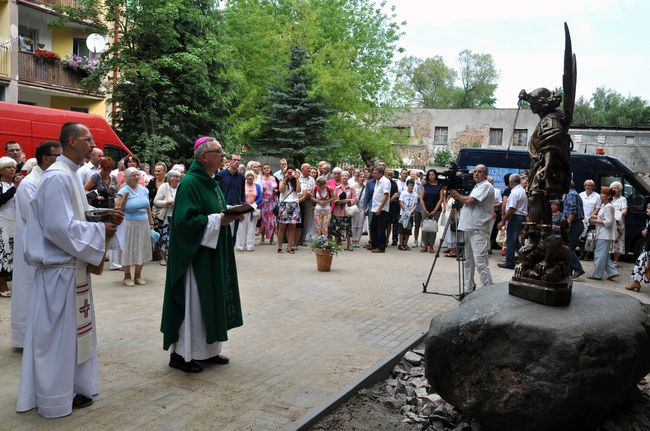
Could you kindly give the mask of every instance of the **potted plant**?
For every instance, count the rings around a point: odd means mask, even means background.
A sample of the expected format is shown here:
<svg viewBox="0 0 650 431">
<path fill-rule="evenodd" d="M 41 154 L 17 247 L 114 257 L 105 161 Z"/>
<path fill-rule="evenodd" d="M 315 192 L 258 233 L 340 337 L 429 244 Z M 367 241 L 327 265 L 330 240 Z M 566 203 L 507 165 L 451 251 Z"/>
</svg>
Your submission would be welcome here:
<svg viewBox="0 0 650 431">
<path fill-rule="evenodd" d="M 90 75 L 96 70 L 99 65 L 99 61 L 85 56 L 80 56 L 73 54 L 67 56 L 62 62 L 63 67 L 68 70 L 78 73 L 84 76 Z"/>
<path fill-rule="evenodd" d="M 44 63 L 53 64 L 61 61 L 61 57 L 57 54 L 52 51 L 40 48 L 37 48 L 33 54 L 39 62 Z"/>
<path fill-rule="evenodd" d="M 310 246 L 316 257 L 318 271 L 325 272 L 329 272 L 330 270 L 333 257 L 342 251 L 342 247 L 339 245 L 332 239 L 327 238 L 327 236 L 321 236 L 312 242 Z"/>
</svg>

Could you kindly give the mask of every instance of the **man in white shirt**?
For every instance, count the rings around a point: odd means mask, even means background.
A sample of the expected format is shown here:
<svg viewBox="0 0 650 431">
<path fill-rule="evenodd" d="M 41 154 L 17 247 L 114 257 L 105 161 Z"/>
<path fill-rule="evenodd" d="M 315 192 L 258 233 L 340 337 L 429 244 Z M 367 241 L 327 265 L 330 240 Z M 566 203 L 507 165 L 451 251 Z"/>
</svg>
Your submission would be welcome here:
<svg viewBox="0 0 650 431">
<path fill-rule="evenodd" d="M 275 178 L 279 181 L 282 181 L 283 177 L 288 165 L 286 159 L 280 159 L 279 164 L 280 169 L 273 174 Z"/>
<path fill-rule="evenodd" d="M 528 211 L 528 200 L 525 189 L 522 185 L 522 180 L 520 176 L 516 174 L 510 175 L 510 186 L 512 190 L 507 200 L 505 214 L 503 214 L 501 222 L 497 225 L 500 230 L 507 220 L 506 241 L 506 259 L 505 263 L 499 263 L 498 266 L 502 268 L 514 269 L 515 265 L 515 253 L 521 246 L 519 237 L 523 223 L 525 222 Z"/>
<path fill-rule="evenodd" d="M 95 147 L 93 149 L 89 159 L 89 163 L 85 164 L 77 170 L 77 174 L 83 186 L 87 181 L 92 175 L 101 171 L 100 164 L 101 160 L 104 158 L 104 154 L 102 150 Z"/>
<path fill-rule="evenodd" d="M 471 293 L 474 289 L 474 269 L 479 272 L 482 288 L 493 284 L 489 266 L 488 255 L 494 207 L 494 188 L 487 180 L 488 175 L 486 165 L 477 165 L 474 170 L 473 177 L 476 184 L 468 196 L 461 195 L 458 191 L 454 190 L 450 192 L 451 197 L 463 204 L 460 213 L 458 229 L 464 233 L 465 246 L 464 285 L 464 293 Z"/>
<path fill-rule="evenodd" d="M 373 169 L 373 176 L 376 181 L 372 197 L 371 211 L 373 214 L 370 224 L 371 235 L 373 248 L 369 250 L 374 253 L 385 253 L 387 239 L 386 236 L 386 228 L 389 217 L 389 207 L 388 202 L 391 189 L 391 182 L 384 175 L 384 170 L 381 166 Z"/>
</svg>

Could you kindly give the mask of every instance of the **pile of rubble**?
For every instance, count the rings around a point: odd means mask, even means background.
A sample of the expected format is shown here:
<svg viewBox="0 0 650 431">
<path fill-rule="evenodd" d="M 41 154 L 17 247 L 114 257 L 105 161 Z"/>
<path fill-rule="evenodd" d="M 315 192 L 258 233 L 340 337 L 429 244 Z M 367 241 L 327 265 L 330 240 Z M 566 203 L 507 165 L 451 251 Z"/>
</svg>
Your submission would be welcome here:
<svg viewBox="0 0 650 431">
<path fill-rule="evenodd" d="M 477 430 L 479 425 L 466 422 L 454 408 L 437 394 L 433 392 L 424 375 L 423 359 L 424 353 L 424 348 L 418 348 L 407 352 L 397 365 L 393 369 L 390 377 L 378 386 L 383 395 L 378 398 L 381 402 L 398 410 L 404 416 L 403 423 L 422 424 L 422 430 L 437 431 L 462 431 Z"/>
<path fill-rule="evenodd" d="M 424 348 L 417 348 L 407 352 L 400 361 L 393 369 L 389 378 L 375 386 L 372 395 L 380 402 L 399 411 L 403 418 L 402 422 L 415 425 L 420 425 L 422 431 L 477 431 L 481 429 L 479 424 L 471 422 L 465 418 L 448 403 L 432 390 L 424 375 Z M 615 417 L 609 419 L 599 426 L 599 430 L 604 431 L 641 430 L 650 428 L 650 374 L 638 385 L 639 391 L 627 405 L 622 407 Z"/>
</svg>

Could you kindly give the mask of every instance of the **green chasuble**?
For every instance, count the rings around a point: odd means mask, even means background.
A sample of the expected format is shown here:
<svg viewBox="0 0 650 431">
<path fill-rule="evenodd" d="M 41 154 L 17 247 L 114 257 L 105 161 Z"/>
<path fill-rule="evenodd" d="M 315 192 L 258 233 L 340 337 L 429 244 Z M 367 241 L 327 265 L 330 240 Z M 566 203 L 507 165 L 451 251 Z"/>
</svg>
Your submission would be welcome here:
<svg viewBox="0 0 650 431">
<path fill-rule="evenodd" d="M 206 331 L 206 343 L 210 344 L 219 341 L 227 341 L 227 330 L 243 324 L 233 243 L 230 226 L 222 224 L 216 249 L 205 247 L 200 245 L 208 220 L 208 215 L 223 212 L 226 208 L 226 203 L 218 183 L 208 175 L 200 164 L 193 161 L 187 173 L 183 178 L 176 193 L 174 209 L 170 231 L 170 238 L 161 327 L 164 337 L 163 347 L 166 351 L 170 345 L 178 341 L 180 324 L 184 321 L 185 305 L 185 277 L 188 266 L 192 264 L 197 283 L 201 309 Z"/>
</svg>

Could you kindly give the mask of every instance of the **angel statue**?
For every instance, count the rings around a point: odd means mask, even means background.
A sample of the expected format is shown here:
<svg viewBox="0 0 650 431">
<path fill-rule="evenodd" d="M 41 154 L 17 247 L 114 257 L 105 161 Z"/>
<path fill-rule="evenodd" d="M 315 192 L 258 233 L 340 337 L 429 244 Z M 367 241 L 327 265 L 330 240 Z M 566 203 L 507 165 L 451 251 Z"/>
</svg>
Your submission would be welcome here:
<svg viewBox="0 0 650 431">
<path fill-rule="evenodd" d="M 519 250 L 521 265 L 515 275 L 555 282 L 563 280 L 570 276 L 570 268 L 568 260 L 568 254 L 549 246 L 555 239 L 546 239 L 551 235 L 552 217 L 549 200 L 560 199 L 568 192 L 571 180 L 570 159 L 570 152 L 572 148 L 572 141 L 568 132 L 571 125 L 575 101 L 576 79 L 576 58 L 572 51 L 571 41 L 568 27 L 565 22 L 565 42 L 563 88 L 564 103 L 563 110 L 559 109 L 563 96 L 544 88 L 538 88 L 529 93 L 522 89 L 518 99 L 527 101 L 532 111 L 540 116 L 540 120 L 531 137 L 528 146 L 531 162 L 527 192 L 528 198 L 528 243 Z M 567 255 L 566 261 L 557 257 Z M 555 251 L 559 256 L 552 256 Z"/>
</svg>

